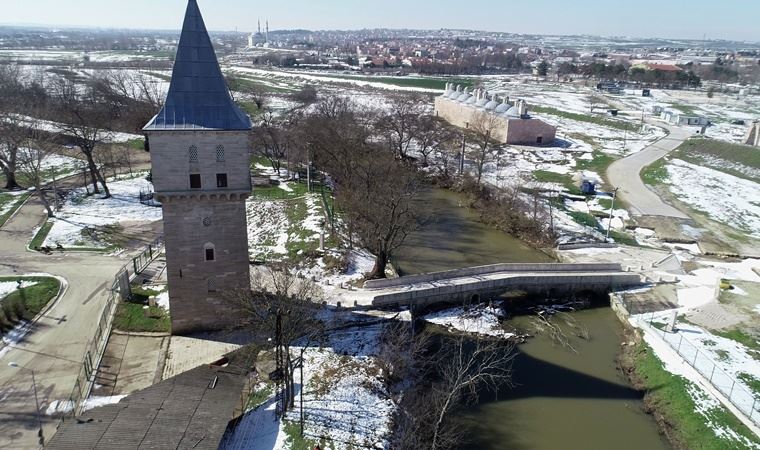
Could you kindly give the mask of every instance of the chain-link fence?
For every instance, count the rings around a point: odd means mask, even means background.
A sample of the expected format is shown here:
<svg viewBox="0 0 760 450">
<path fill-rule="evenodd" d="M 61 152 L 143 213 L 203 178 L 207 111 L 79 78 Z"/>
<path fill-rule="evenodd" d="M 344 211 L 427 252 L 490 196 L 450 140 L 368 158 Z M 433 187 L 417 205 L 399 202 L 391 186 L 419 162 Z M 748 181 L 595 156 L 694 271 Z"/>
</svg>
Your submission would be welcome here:
<svg viewBox="0 0 760 450">
<path fill-rule="evenodd" d="M 636 317 L 638 323 L 666 343 L 690 366 L 698 372 L 735 407 L 755 424 L 760 426 L 760 402 L 755 393 L 737 381 L 736 375 L 732 375 L 726 372 L 709 356 L 702 351 L 682 333 L 677 330 L 670 332 L 666 330 L 666 325 L 655 321 L 656 312 L 639 313 Z M 631 315 L 636 310 L 638 305 L 621 298 L 616 298 Z"/>
</svg>

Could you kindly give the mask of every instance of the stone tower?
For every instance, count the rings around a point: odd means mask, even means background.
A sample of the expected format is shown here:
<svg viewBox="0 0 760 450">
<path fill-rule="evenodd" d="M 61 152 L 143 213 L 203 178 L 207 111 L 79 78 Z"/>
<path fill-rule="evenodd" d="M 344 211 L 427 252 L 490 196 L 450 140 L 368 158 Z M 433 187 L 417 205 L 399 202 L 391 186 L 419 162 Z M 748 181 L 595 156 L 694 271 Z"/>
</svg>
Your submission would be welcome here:
<svg viewBox="0 0 760 450">
<path fill-rule="evenodd" d="M 165 106 L 144 128 L 150 142 L 153 182 L 157 199 L 162 203 L 169 292 L 173 334 L 181 334 L 222 328 L 237 321 L 235 305 L 221 295 L 238 288 L 250 288 L 246 211 L 245 202 L 251 191 L 248 144 L 248 133 L 252 126 L 250 118 L 234 104 L 220 68 L 196 0 L 189 0 Z"/>
</svg>

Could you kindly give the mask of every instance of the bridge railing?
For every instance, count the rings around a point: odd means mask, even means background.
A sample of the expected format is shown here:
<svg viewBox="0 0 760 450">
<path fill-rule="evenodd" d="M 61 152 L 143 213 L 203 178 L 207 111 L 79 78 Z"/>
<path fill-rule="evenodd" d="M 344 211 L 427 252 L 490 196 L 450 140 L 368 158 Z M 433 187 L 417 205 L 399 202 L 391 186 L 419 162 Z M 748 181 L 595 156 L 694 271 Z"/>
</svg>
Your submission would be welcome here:
<svg viewBox="0 0 760 450">
<path fill-rule="evenodd" d="M 622 272 L 622 266 L 617 263 L 504 263 L 472 267 L 424 274 L 405 276 L 397 278 L 365 281 L 364 289 L 379 289 L 457 278 L 503 272 Z"/>
</svg>

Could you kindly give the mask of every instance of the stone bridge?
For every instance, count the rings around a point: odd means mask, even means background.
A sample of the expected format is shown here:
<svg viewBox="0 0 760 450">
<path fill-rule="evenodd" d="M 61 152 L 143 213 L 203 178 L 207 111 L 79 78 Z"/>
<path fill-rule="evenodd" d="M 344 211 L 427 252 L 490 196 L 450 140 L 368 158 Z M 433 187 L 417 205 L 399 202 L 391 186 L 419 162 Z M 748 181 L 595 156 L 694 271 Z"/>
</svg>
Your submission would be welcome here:
<svg viewBox="0 0 760 450">
<path fill-rule="evenodd" d="M 371 304 L 375 307 L 413 306 L 423 307 L 438 303 L 461 303 L 467 301 L 476 301 L 488 297 L 496 297 L 510 291 L 521 291 L 530 294 L 549 295 L 570 294 L 580 292 L 607 292 L 615 289 L 642 285 L 643 281 L 639 274 L 624 271 L 619 263 L 545 263 L 543 264 L 498 264 L 379 280 L 369 280 L 364 285 L 365 295 L 371 296 Z"/>
</svg>

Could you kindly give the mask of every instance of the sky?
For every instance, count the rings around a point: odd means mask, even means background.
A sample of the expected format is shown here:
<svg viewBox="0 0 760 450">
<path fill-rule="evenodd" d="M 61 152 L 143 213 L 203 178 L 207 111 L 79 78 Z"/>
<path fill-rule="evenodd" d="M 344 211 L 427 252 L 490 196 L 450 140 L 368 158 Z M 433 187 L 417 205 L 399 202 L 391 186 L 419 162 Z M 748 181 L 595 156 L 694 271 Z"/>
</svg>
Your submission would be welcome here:
<svg viewBox="0 0 760 450">
<path fill-rule="evenodd" d="M 308 29 L 411 28 L 422 29 L 455 28 L 530 34 L 587 34 L 591 35 L 701 39 L 723 39 L 760 42 L 760 29 L 757 25 L 760 14 L 760 0 L 702 0 L 680 1 L 646 0 L 525 0 L 432 0 L 198 0 L 209 30 L 254 31 L 258 18 L 270 20 L 270 30 L 299 28 Z M 180 29 L 186 0 L 0 0 L 0 23 L 7 25 L 35 24 L 59 26 L 87 26 L 108 28 Z"/>
</svg>

